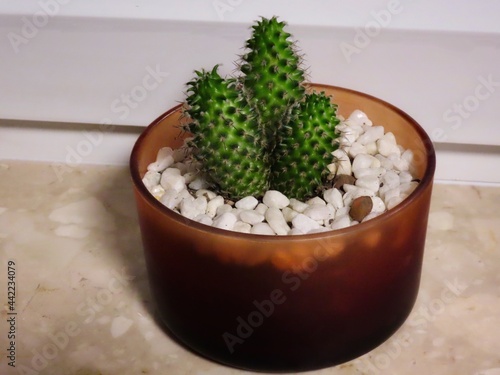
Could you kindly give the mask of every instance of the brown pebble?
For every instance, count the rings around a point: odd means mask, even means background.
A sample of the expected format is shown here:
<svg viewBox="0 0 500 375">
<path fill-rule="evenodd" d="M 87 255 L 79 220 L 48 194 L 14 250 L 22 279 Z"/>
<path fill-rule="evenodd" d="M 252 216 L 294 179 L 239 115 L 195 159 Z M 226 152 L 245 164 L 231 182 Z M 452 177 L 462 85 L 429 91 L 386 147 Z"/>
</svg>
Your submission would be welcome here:
<svg viewBox="0 0 500 375">
<path fill-rule="evenodd" d="M 355 177 L 351 175 L 341 174 L 340 175 L 336 175 L 334 179 L 333 180 L 333 188 L 342 189 L 344 184 L 354 185 L 355 183 Z"/>
<path fill-rule="evenodd" d="M 360 222 L 372 211 L 373 205 L 372 199 L 368 196 L 362 196 L 353 200 L 350 209 L 349 214 L 353 220 Z"/>
</svg>

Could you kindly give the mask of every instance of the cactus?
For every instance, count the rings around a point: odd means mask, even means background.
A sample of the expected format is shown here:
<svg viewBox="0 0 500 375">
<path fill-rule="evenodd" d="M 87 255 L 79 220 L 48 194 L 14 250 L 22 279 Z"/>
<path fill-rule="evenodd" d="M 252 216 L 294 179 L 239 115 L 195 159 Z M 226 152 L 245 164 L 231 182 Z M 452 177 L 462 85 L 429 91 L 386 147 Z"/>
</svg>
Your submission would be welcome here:
<svg viewBox="0 0 500 375">
<path fill-rule="evenodd" d="M 335 127 L 339 122 L 336 116 L 337 107 L 323 92 L 307 94 L 304 100 L 297 106 L 293 108 L 293 120 L 279 132 L 277 144 L 272 156 L 271 186 L 288 196 L 303 199 L 311 196 L 319 192 L 323 186 L 328 172 L 327 166 L 332 160 L 331 152 L 337 147 Z"/>
<path fill-rule="evenodd" d="M 242 77 L 225 79 L 219 76 L 216 65 L 211 72 L 197 71 L 195 79 L 189 82 L 185 113 L 191 120 L 187 128 L 194 136 L 189 145 L 193 150 L 194 157 L 201 163 L 202 168 L 217 190 L 228 198 L 235 199 L 250 195 L 261 197 L 269 188 L 280 191 L 291 198 L 304 199 L 320 191 L 328 174 L 327 166 L 332 160 L 331 152 L 336 148 L 335 126 L 339 121 L 336 117 L 336 105 L 323 93 L 305 93 L 304 74 L 289 34 L 283 30 L 285 25 L 274 17 L 270 20 L 262 18 L 253 28 L 253 36 L 245 43 L 249 51 L 244 57 L 241 65 Z"/>
<path fill-rule="evenodd" d="M 221 193 L 232 198 L 239 198 L 250 195 L 261 196 L 269 187 L 269 174 L 268 155 L 265 151 L 264 140 L 256 117 L 248 104 L 246 99 L 237 88 L 237 83 L 235 79 L 224 79 L 219 76 L 216 65 L 211 72 L 201 71 L 196 71 L 197 77 L 188 83 L 188 94 L 185 111 L 191 120 L 186 129 L 194 135 L 193 139 L 189 142 L 189 146 L 193 148 L 195 157 L 201 164 L 202 170 Z"/>
<path fill-rule="evenodd" d="M 291 35 L 284 30 L 285 23 L 278 21 L 276 17 L 269 19 L 262 18 L 253 28 L 252 37 L 246 42 L 246 47 L 250 50 L 244 55 L 240 69 L 244 76 L 242 80 L 244 89 L 250 103 L 255 109 L 265 130 L 268 143 L 268 151 L 271 152 L 275 146 L 276 135 L 280 128 L 288 123 L 291 109 L 295 104 L 303 98 L 305 90 L 303 86 L 304 72 L 300 69 L 301 61 L 295 50 L 293 43 L 289 39 Z"/>
</svg>

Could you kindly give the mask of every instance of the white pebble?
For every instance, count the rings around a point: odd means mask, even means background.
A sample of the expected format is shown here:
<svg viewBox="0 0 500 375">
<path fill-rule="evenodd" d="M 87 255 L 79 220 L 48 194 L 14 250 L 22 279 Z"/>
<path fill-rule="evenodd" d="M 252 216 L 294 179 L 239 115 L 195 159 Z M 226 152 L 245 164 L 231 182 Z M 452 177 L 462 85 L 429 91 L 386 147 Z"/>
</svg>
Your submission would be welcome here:
<svg viewBox="0 0 500 375">
<path fill-rule="evenodd" d="M 184 179 L 186 184 L 190 184 L 192 182 L 197 178 L 199 174 L 195 172 L 187 172 L 183 174 Z"/>
<path fill-rule="evenodd" d="M 376 154 L 375 157 L 376 158 L 380 161 L 381 167 L 387 170 L 389 170 L 393 169 L 393 165 L 391 161 L 384 156 L 379 154 Z"/>
<path fill-rule="evenodd" d="M 208 215 L 204 214 L 200 214 L 194 218 L 194 220 L 200 223 L 211 226 L 213 224 L 213 220 Z"/>
<path fill-rule="evenodd" d="M 351 221 L 349 217 L 346 215 L 342 215 L 344 216 L 337 217 L 333 222 L 330 227 L 332 229 L 340 229 L 348 227 L 351 225 Z"/>
<path fill-rule="evenodd" d="M 402 153 L 401 158 L 405 160 L 407 163 L 411 164 L 413 161 L 413 155 L 414 155 L 412 150 L 408 149 L 409 150 L 406 150 Z"/>
<path fill-rule="evenodd" d="M 276 208 L 281 209 L 289 205 L 290 201 L 285 195 L 278 191 L 274 190 L 269 190 L 264 194 L 263 201 L 263 202 L 267 207 L 272 208 Z"/>
<path fill-rule="evenodd" d="M 398 146 L 394 135 L 392 132 L 388 132 L 381 138 L 375 143 L 377 143 L 378 151 L 381 155 L 386 156 L 386 157 L 392 153 L 394 153 L 398 154 L 398 157 L 401 153 L 401 151 Z"/>
<path fill-rule="evenodd" d="M 235 207 L 238 208 L 245 210 L 252 210 L 257 206 L 259 202 L 258 201 L 255 197 L 251 196 L 247 196 L 239 200 L 235 203 Z"/>
<path fill-rule="evenodd" d="M 353 142 L 349 149 L 348 153 L 351 158 L 355 158 L 357 155 L 361 154 L 366 155 L 366 150 L 365 146 L 357 142 Z"/>
<path fill-rule="evenodd" d="M 346 192 L 343 196 L 343 202 L 345 207 L 350 207 L 350 206 L 352 202 L 355 198 L 353 197 L 355 190 L 351 190 L 353 191 Z M 344 185 L 344 189 L 346 186 L 348 185 Z M 353 186 L 351 185 L 350 185 L 348 186 Z"/>
<path fill-rule="evenodd" d="M 383 183 L 383 187 L 386 188 L 391 189 L 396 187 L 400 185 L 400 180 L 399 175 L 395 172 L 391 170 L 389 170 L 382 176 L 381 181 Z"/>
<path fill-rule="evenodd" d="M 234 226 L 233 229 L 233 231 L 235 231 L 243 233 L 251 233 L 252 226 L 249 224 L 241 221 L 237 221 Z"/>
<path fill-rule="evenodd" d="M 197 197 L 204 196 L 209 200 L 211 200 L 217 196 L 218 195 L 214 192 L 209 190 L 204 189 L 200 189 L 195 192 L 195 196 Z"/>
<path fill-rule="evenodd" d="M 380 165 L 380 161 L 374 157 L 370 155 L 364 154 L 358 154 L 354 159 L 352 163 L 352 170 L 355 174 L 358 169 L 363 169 L 375 167 L 379 167 Z"/>
<path fill-rule="evenodd" d="M 377 213 L 381 213 L 385 211 L 386 209 L 385 205 L 383 201 L 380 197 L 371 197 L 372 201 L 372 209 L 370 213 L 377 212 Z"/>
<path fill-rule="evenodd" d="M 180 204 L 180 214 L 189 219 L 193 219 L 200 214 L 204 213 L 204 211 L 200 212 L 196 207 L 193 200 L 188 199 L 183 199 Z"/>
<path fill-rule="evenodd" d="M 159 200 L 164 195 L 165 191 L 165 189 L 160 185 L 156 185 L 149 190 L 154 197 Z"/>
<path fill-rule="evenodd" d="M 340 145 L 344 148 L 352 146 L 352 144 L 356 141 L 359 136 L 358 132 L 348 128 L 347 130 L 341 133 L 341 135 L 338 140 Z"/>
<path fill-rule="evenodd" d="M 418 185 L 418 183 L 416 182 L 407 182 L 402 184 L 401 184 L 399 188 L 400 188 L 400 193 L 401 195 L 404 194 L 408 195 L 412 193 L 416 188 Z"/>
<path fill-rule="evenodd" d="M 407 161 L 396 154 L 393 153 L 388 156 L 388 159 L 392 161 L 394 168 L 399 171 L 408 171 L 409 167 L 409 163 Z"/>
<path fill-rule="evenodd" d="M 386 192 L 385 193 L 383 198 L 385 203 L 387 207 L 387 209 L 391 209 L 389 207 L 389 203 L 391 199 L 398 197 L 399 199 L 400 195 L 400 191 L 399 186 L 398 187 L 391 189 Z"/>
<path fill-rule="evenodd" d="M 365 145 L 366 153 L 373 156 L 377 154 L 378 150 L 376 143 L 377 142 L 371 142 Z"/>
<path fill-rule="evenodd" d="M 349 213 L 350 207 L 346 206 L 339 208 L 336 211 L 336 218 L 339 217 L 346 215 Z"/>
<path fill-rule="evenodd" d="M 377 168 L 366 168 L 358 169 L 354 172 L 354 176 L 357 178 L 361 178 L 367 176 L 372 176 L 381 177 L 387 172 L 385 168 L 379 167 Z"/>
<path fill-rule="evenodd" d="M 292 228 L 288 233 L 288 235 L 299 235 L 306 234 L 300 230 L 301 229 L 296 228 Z"/>
<path fill-rule="evenodd" d="M 383 212 L 373 212 L 369 213 L 366 217 L 365 215 L 365 218 L 363 218 L 362 222 L 364 222 L 372 219 L 380 215 Z"/>
<path fill-rule="evenodd" d="M 331 215 L 330 211 L 326 205 L 317 204 L 313 204 L 308 207 L 303 213 L 305 215 L 309 217 L 314 220 L 325 220 L 329 219 Z"/>
<path fill-rule="evenodd" d="M 261 222 L 264 220 L 265 216 L 255 211 L 251 210 L 243 210 L 239 215 L 240 220 L 246 223 L 253 225 Z"/>
<path fill-rule="evenodd" d="M 162 187 L 166 190 L 172 189 L 178 192 L 179 192 L 185 189 L 185 180 L 183 176 L 176 174 L 164 174 L 166 173 L 162 174 L 162 175 L 160 183 Z"/>
<path fill-rule="evenodd" d="M 216 211 L 216 216 L 220 216 L 224 214 L 232 211 L 232 206 L 228 204 L 224 204 L 220 206 L 219 206 Z"/>
<path fill-rule="evenodd" d="M 177 168 L 171 167 L 173 168 L 168 168 L 163 171 L 162 173 L 162 177 L 168 175 L 181 175 L 181 171 Z"/>
<path fill-rule="evenodd" d="M 193 204 L 196 209 L 201 213 L 205 213 L 207 208 L 208 204 L 207 198 L 205 196 L 201 196 L 194 199 Z"/>
<path fill-rule="evenodd" d="M 173 150 L 169 147 L 163 147 L 158 151 L 156 161 L 148 165 L 147 169 L 150 171 L 160 172 L 164 170 L 173 164 L 174 162 L 173 154 L 174 154 Z"/>
<path fill-rule="evenodd" d="M 341 149 L 338 149 L 334 151 L 333 150 L 332 154 L 336 161 L 337 165 L 337 174 L 345 174 L 350 175 L 352 174 L 351 163 L 350 159 L 345 151 Z"/>
<path fill-rule="evenodd" d="M 237 222 L 237 218 L 233 213 L 229 212 L 225 212 L 214 220 L 212 226 L 218 228 L 222 229 L 231 230 L 233 229 L 236 222 Z"/>
<path fill-rule="evenodd" d="M 349 204 L 346 204 L 346 199 L 348 194 L 354 199 L 360 196 L 370 196 L 370 197 L 375 195 L 375 193 L 373 190 L 365 188 L 358 186 L 348 184 L 344 184 L 343 188 L 346 192 L 343 197 L 344 202 L 344 206 Z"/>
<path fill-rule="evenodd" d="M 170 167 L 178 169 L 183 176 L 188 170 L 188 166 L 185 164 L 181 162 L 177 162 L 179 163 L 175 163 Z"/>
<path fill-rule="evenodd" d="M 309 206 L 308 204 L 300 201 L 294 198 L 292 198 L 291 200 L 290 198 L 290 203 L 289 205 L 293 210 L 298 212 L 301 213 Z"/>
<path fill-rule="evenodd" d="M 292 221 L 292 223 L 293 227 L 298 229 L 304 233 L 306 233 L 313 229 L 319 228 L 320 226 L 316 221 L 303 214 L 299 213 Z"/>
<path fill-rule="evenodd" d="M 193 181 L 189 183 L 188 187 L 194 190 L 206 189 L 208 186 L 208 184 L 204 178 L 200 176 L 197 176 Z"/>
<path fill-rule="evenodd" d="M 360 125 L 366 125 L 371 126 L 372 122 L 364 112 L 360 110 L 354 110 L 350 115 L 347 120 L 349 122 L 353 124 Z"/>
<path fill-rule="evenodd" d="M 325 223 L 334 219 L 336 215 L 336 211 L 337 211 L 334 205 L 330 203 L 328 203 L 327 206 L 326 206 L 329 211 L 329 216 L 325 219 Z"/>
<path fill-rule="evenodd" d="M 327 169 L 329 170 L 330 174 L 335 175 L 335 174 L 337 170 L 337 164 L 333 163 L 331 163 L 327 165 Z"/>
<path fill-rule="evenodd" d="M 212 218 L 217 214 L 217 209 L 224 204 L 224 200 L 222 196 L 217 196 L 208 202 L 206 212 L 207 215 Z"/>
<path fill-rule="evenodd" d="M 266 212 L 265 217 L 266 221 L 276 234 L 281 235 L 286 235 L 290 229 L 281 211 L 277 208 L 273 207 L 269 207 L 269 208 Z"/>
<path fill-rule="evenodd" d="M 322 199 L 320 197 L 316 196 L 306 201 L 306 204 L 309 205 L 321 205 L 326 206 L 326 202 Z"/>
<path fill-rule="evenodd" d="M 164 195 L 160 198 L 160 202 L 168 208 L 170 209 L 174 209 L 178 207 L 183 198 L 176 190 L 172 189 L 166 189 Z"/>
<path fill-rule="evenodd" d="M 407 183 L 412 181 L 413 179 L 412 175 L 408 172 L 406 171 L 404 171 L 399 174 L 400 185 L 401 184 Z"/>
<path fill-rule="evenodd" d="M 358 138 L 357 142 L 362 143 L 360 144 L 365 145 L 375 142 L 384 136 L 384 127 L 382 126 L 373 126 L 367 129 L 366 129 L 364 133 Z"/>
<path fill-rule="evenodd" d="M 362 188 L 367 189 L 373 192 L 377 192 L 379 190 L 380 186 L 380 182 L 377 176 L 365 176 L 364 177 L 358 178 L 355 183 L 356 186 Z"/>
<path fill-rule="evenodd" d="M 398 195 L 398 196 L 390 198 L 387 202 L 386 205 L 387 209 L 389 210 L 393 208 L 397 205 L 402 202 L 404 198 Z"/>
<path fill-rule="evenodd" d="M 148 170 L 145 174 L 142 180 L 143 183 L 148 190 L 150 190 L 154 187 L 158 185 L 160 183 L 161 175 L 159 172 Z"/>
<path fill-rule="evenodd" d="M 298 215 L 298 212 L 289 207 L 286 207 L 282 209 L 282 212 L 286 222 L 289 223 L 291 223 L 294 217 Z"/>
<path fill-rule="evenodd" d="M 275 233 L 271 227 L 266 223 L 258 223 L 252 227 L 251 232 L 252 234 L 271 235 L 275 235 Z"/>
<path fill-rule="evenodd" d="M 268 208 L 265 204 L 261 203 L 259 203 L 255 209 L 255 212 L 260 213 L 258 214 L 264 215 Z"/>
<path fill-rule="evenodd" d="M 342 195 L 338 189 L 334 188 L 331 189 L 328 189 L 323 192 L 323 197 L 326 202 L 330 203 L 337 209 L 344 206 L 343 205 Z"/>
</svg>

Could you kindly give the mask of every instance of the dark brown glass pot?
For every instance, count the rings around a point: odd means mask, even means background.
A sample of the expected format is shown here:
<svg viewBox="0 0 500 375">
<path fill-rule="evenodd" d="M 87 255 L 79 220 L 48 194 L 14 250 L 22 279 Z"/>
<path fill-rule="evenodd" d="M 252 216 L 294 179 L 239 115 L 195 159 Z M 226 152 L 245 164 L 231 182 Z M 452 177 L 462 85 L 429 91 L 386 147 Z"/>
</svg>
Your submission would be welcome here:
<svg viewBox="0 0 500 375">
<path fill-rule="evenodd" d="M 175 107 L 154 121 L 138 139 L 132 152 L 130 165 L 151 289 L 163 322 L 177 338 L 198 353 L 221 363 L 251 370 L 270 371 L 301 371 L 336 365 L 366 353 L 390 337 L 406 319 L 412 308 L 418 292 L 435 164 L 435 153 L 429 137 L 413 119 L 390 104 L 365 94 L 341 88 L 322 85 L 312 85 L 316 89 L 332 94 L 341 114 L 347 116 L 355 109 L 361 109 L 377 124 L 394 133 L 399 144 L 413 151 L 415 156 L 415 174 L 421 181 L 416 190 L 401 204 L 379 217 L 349 228 L 311 235 L 291 236 L 268 236 L 237 233 L 209 227 L 185 218 L 166 208 L 149 193 L 141 181 L 148 164 L 154 161 L 158 149 L 165 146 L 176 148 L 182 144 L 179 122 L 179 107 Z"/>
</svg>

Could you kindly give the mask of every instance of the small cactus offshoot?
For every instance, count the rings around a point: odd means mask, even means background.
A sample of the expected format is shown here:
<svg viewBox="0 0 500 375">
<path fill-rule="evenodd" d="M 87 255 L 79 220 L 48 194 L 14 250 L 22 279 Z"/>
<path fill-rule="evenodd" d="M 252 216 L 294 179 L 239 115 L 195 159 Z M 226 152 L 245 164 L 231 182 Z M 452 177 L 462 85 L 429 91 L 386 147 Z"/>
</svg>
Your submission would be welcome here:
<svg viewBox="0 0 500 375">
<path fill-rule="evenodd" d="M 243 56 L 240 68 L 244 75 L 242 79 L 244 91 L 259 117 L 265 130 L 267 139 L 269 140 L 268 149 L 272 150 L 275 146 L 276 135 L 280 128 L 288 123 L 292 107 L 303 98 L 305 90 L 303 85 L 304 77 L 304 72 L 300 67 L 301 61 L 290 38 L 290 34 L 284 30 L 285 23 L 278 21 L 276 17 L 269 19 L 263 18 L 252 27 L 253 31 L 251 38 L 246 43 L 246 47 L 249 51 Z"/>
<path fill-rule="evenodd" d="M 260 197 L 269 189 L 278 190 L 291 198 L 305 199 L 317 193 L 323 188 L 328 172 L 327 166 L 331 161 L 331 153 L 336 147 L 335 127 L 339 122 L 336 116 L 337 106 L 323 93 L 307 93 L 304 84 L 304 72 L 289 33 L 284 30 L 285 24 L 274 17 L 270 19 L 262 18 L 253 28 L 252 37 L 245 43 L 249 51 L 243 56 L 240 68 L 242 75 L 235 78 L 223 78 L 218 74 L 216 65 L 211 71 L 196 71 L 196 77 L 188 83 L 188 94 L 184 111 L 190 121 L 186 129 L 194 135 L 189 144 L 202 169 L 220 193 L 231 199 L 236 199 L 250 195 Z"/>
<path fill-rule="evenodd" d="M 277 138 L 277 145 L 272 155 L 273 161 L 271 179 L 271 186 L 276 190 L 283 192 L 292 197 L 305 197 L 315 195 L 322 186 L 329 172 L 327 166 L 331 161 L 331 153 L 337 146 L 335 128 L 339 121 L 336 117 L 337 106 L 331 102 L 330 98 L 321 93 L 312 93 L 306 95 L 303 101 L 293 108 L 293 120 L 286 126 L 281 129 Z"/>
<path fill-rule="evenodd" d="M 188 83 L 187 113 L 192 121 L 188 124 L 188 129 L 194 136 L 190 143 L 194 151 L 194 156 L 201 164 L 202 170 L 222 193 L 233 198 L 239 198 L 250 195 L 260 196 L 269 188 L 269 174 L 268 155 L 265 151 L 258 120 L 245 98 L 236 87 L 236 81 L 232 79 L 224 79 L 219 76 L 216 65 L 211 72 L 204 71 L 196 72 L 197 77 Z"/>
</svg>

